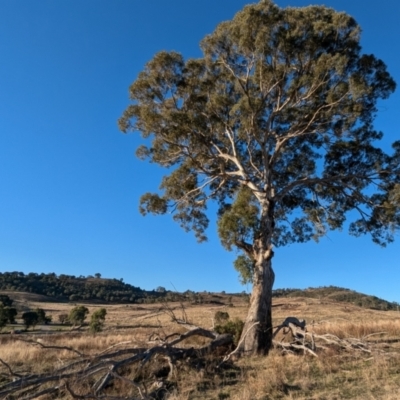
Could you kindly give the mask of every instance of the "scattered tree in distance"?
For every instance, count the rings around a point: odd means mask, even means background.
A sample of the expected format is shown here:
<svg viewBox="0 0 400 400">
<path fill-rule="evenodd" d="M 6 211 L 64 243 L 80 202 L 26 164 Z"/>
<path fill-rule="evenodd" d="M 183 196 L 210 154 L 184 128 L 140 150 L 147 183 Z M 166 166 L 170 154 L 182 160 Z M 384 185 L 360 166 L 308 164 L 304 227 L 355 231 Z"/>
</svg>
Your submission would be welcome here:
<svg viewBox="0 0 400 400">
<path fill-rule="evenodd" d="M 2 303 L 4 307 L 8 306 L 11 307 L 13 303 L 13 300 L 7 295 L 0 295 L 0 303 Z"/>
<path fill-rule="evenodd" d="M 207 203 L 212 200 L 218 204 L 218 230 L 223 246 L 229 250 L 237 249 L 241 252 L 235 264 L 244 281 L 252 281 L 253 289 L 239 350 L 246 354 L 266 354 L 272 345 L 271 301 L 274 278 L 272 259 L 276 248 L 293 243 L 319 239 L 329 230 L 339 230 L 349 221 L 349 233 L 356 236 L 370 234 L 374 242 L 383 246 L 392 241 L 400 223 L 400 141 L 394 142 L 392 154 L 387 154 L 377 145 L 382 136 L 373 126 L 378 100 L 387 98 L 395 89 L 395 84 L 384 63 L 373 55 L 362 54 L 360 44 L 360 28 L 351 16 L 324 6 L 311 6 L 299 8 L 280 8 L 269 0 L 244 7 L 231 21 L 223 22 L 200 43 L 204 58 L 184 60 L 180 53 L 163 51 L 150 60 L 130 88 L 131 103 L 118 121 L 122 132 L 138 131 L 151 144 L 137 148 L 137 156 L 168 169 L 157 193 L 145 193 L 140 200 L 140 213 L 171 214 L 184 229 L 193 231 L 199 241 L 206 241 Z"/>
<path fill-rule="evenodd" d="M 22 314 L 22 319 L 24 323 L 26 329 L 29 329 L 29 327 L 33 327 L 33 328 L 38 324 L 39 320 L 39 315 L 34 311 L 29 311 Z"/>
<path fill-rule="evenodd" d="M 45 324 L 45 325 L 49 324 L 52 320 L 53 319 L 49 316 L 46 316 L 46 311 L 41 308 L 36 308 L 35 311 L 37 313 L 38 317 L 38 324 Z"/>
<path fill-rule="evenodd" d="M 63 326 L 63 324 L 68 322 L 68 314 L 64 313 L 62 313 L 58 315 L 58 320 Z"/>
<path fill-rule="evenodd" d="M 10 306 L 2 307 L 0 304 L 0 313 L 2 313 L 5 317 L 7 321 L 7 323 L 11 324 L 15 324 L 16 322 L 15 317 L 17 316 L 18 312 L 16 308 L 14 307 L 8 307 Z"/>
<path fill-rule="evenodd" d="M 90 330 L 92 333 L 96 333 L 101 332 L 104 326 L 106 316 L 107 312 L 105 308 L 102 308 L 97 310 L 91 315 Z"/>
<path fill-rule="evenodd" d="M 16 323 L 15 318 L 16 317 L 18 313 L 16 308 L 15 307 L 11 307 L 13 303 L 13 300 L 7 295 L 0 295 L 0 328 L 4 327 L 7 323 L 13 324 Z"/>
<path fill-rule="evenodd" d="M 82 305 L 73 308 L 70 312 L 68 316 L 68 321 L 73 325 L 82 325 L 84 322 L 89 312 L 88 308 Z"/>
<path fill-rule="evenodd" d="M 4 309 L 4 307 L 1 303 L 0 306 L 0 329 L 7 325 L 7 321 L 8 323 L 8 318 Z"/>
</svg>

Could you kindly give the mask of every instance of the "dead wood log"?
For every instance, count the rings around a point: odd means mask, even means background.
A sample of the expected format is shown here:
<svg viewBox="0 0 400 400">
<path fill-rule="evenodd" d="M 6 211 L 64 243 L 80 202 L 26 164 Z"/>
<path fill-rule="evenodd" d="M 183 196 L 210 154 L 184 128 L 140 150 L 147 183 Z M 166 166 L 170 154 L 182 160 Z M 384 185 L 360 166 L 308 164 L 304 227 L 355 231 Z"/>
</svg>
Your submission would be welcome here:
<svg viewBox="0 0 400 400">
<path fill-rule="evenodd" d="M 196 326 L 188 322 L 177 318 L 176 321 L 187 329 L 187 332 L 168 335 L 153 347 L 127 348 L 110 351 L 119 344 L 114 345 L 95 355 L 86 355 L 72 348 L 64 346 L 53 346 L 38 342 L 23 340 L 29 344 L 40 346 L 44 351 L 59 350 L 67 350 L 75 353 L 78 358 L 66 365 L 47 373 L 41 374 L 26 374 L 18 373 L 11 368 L 9 364 L 0 359 L 0 363 L 7 367 L 9 380 L 0 387 L 0 398 L 6 398 L 11 395 L 23 399 L 33 399 L 40 395 L 51 394 L 59 392 L 67 392 L 72 398 L 81 399 L 108 399 L 119 398 L 106 395 L 106 389 L 117 379 L 128 383 L 136 389 L 138 396 L 132 399 L 150 399 L 144 386 L 124 376 L 127 367 L 137 365 L 137 372 L 159 355 L 165 359 L 169 367 L 168 377 L 172 377 L 177 361 L 186 359 L 200 358 L 212 353 L 223 347 L 229 348 L 233 343 L 232 335 L 220 334 Z M 194 336 L 200 336 L 211 340 L 207 344 L 199 347 L 180 347 L 181 343 Z M 82 394 L 74 389 L 89 381 L 95 381 L 89 392 Z M 161 390 L 159 384 L 154 390 Z"/>
<path fill-rule="evenodd" d="M 371 349 L 369 349 L 368 344 L 363 340 L 352 338 L 341 339 L 335 335 L 327 333 L 323 335 L 319 335 L 312 332 L 308 332 L 306 328 L 306 324 L 305 320 L 299 320 L 294 317 L 288 317 L 277 327 L 273 334 L 273 338 L 276 338 L 278 332 L 286 327 L 291 334 L 292 339 L 289 343 L 282 340 L 272 340 L 275 347 L 280 348 L 285 352 L 295 352 L 299 350 L 317 357 L 317 350 L 325 350 L 327 349 L 326 345 L 335 347 L 339 349 L 351 352 L 354 351 L 359 351 L 371 354 Z M 325 346 L 321 344 L 322 341 L 325 345 Z"/>
<path fill-rule="evenodd" d="M 277 326 L 275 331 L 273 334 L 273 339 L 281 329 L 295 327 L 305 331 L 306 327 L 306 321 L 304 320 L 300 320 L 295 317 L 288 317 L 278 326 Z"/>
</svg>

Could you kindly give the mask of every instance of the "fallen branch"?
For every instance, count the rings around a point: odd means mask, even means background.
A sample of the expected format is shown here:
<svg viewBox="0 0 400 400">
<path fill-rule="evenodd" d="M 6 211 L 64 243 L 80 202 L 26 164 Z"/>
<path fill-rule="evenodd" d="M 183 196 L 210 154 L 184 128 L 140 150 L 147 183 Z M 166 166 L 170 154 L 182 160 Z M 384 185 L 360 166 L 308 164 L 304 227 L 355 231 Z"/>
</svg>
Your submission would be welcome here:
<svg viewBox="0 0 400 400">
<path fill-rule="evenodd" d="M 371 351 L 368 347 L 367 343 L 362 341 L 372 335 L 368 335 L 362 339 L 351 338 L 341 339 L 337 336 L 328 333 L 323 335 L 319 335 L 312 332 L 308 332 L 306 328 L 306 323 L 303 319 L 301 321 L 294 317 L 288 317 L 277 327 L 273 335 L 274 339 L 282 329 L 287 328 L 291 334 L 292 338 L 291 342 L 274 340 L 273 343 L 275 347 L 280 348 L 285 352 L 295 352 L 302 349 L 304 353 L 308 353 L 316 357 L 317 357 L 317 350 L 326 350 L 326 346 L 321 345 L 321 341 L 327 345 L 351 352 L 352 351 L 359 351 L 371 354 Z"/>
<path fill-rule="evenodd" d="M 137 392 L 138 397 L 130 397 L 134 399 L 150 399 L 145 389 L 141 388 L 140 384 L 125 376 L 126 368 L 136 364 L 139 370 L 152 361 L 158 355 L 162 355 L 169 368 L 168 377 L 172 377 L 176 362 L 183 359 L 191 359 L 200 358 L 212 353 L 218 348 L 231 346 L 233 341 L 232 336 L 227 334 L 223 335 L 201 328 L 182 320 L 177 319 L 188 331 L 184 333 L 176 333 L 168 336 L 158 345 L 148 348 L 126 348 L 110 352 L 110 350 L 119 345 L 129 343 L 125 342 L 111 346 L 96 355 L 86 355 L 76 350 L 66 346 L 54 346 L 32 341 L 22 340 L 26 343 L 39 346 L 44 350 L 51 349 L 68 350 L 80 357 L 69 364 L 55 370 L 42 374 L 16 374 L 7 362 L 0 360 L 9 372 L 10 380 L 0 387 L 0 398 L 6 398 L 11 395 L 22 399 L 33 399 L 41 395 L 66 392 L 74 399 L 118 399 L 122 397 L 112 397 L 107 394 L 107 389 L 113 385 L 113 381 L 117 379 L 130 384 Z M 189 347 L 177 347 L 184 341 L 195 336 L 205 337 L 210 340 L 208 344 L 197 348 Z M 89 392 L 84 382 L 94 381 Z M 158 383 L 155 392 L 163 388 Z M 88 393 L 82 394 L 82 390 Z"/>
<path fill-rule="evenodd" d="M 20 374 L 15 373 L 9 365 L 9 364 L 5 362 L 5 361 L 0 358 L 0 362 L 9 370 L 10 375 L 15 377 L 19 377 L 19 378 L 23 376 Z"/>
<path fill-rule="evenodd" d="M 21 341 L 32 345 L 36 345 L 41 347 L 45 349 L 50 349 L 65 350 L 73 352 L 77 354 L 81 357 L 85 357 L 85 354 L 82 353 L 77 350 L 67 346 L 60 346 L 44 345 L 43 343 L 36 341 L 23 339 L 21 338 L 15 338 L 15 340 Z"/>
</svg>

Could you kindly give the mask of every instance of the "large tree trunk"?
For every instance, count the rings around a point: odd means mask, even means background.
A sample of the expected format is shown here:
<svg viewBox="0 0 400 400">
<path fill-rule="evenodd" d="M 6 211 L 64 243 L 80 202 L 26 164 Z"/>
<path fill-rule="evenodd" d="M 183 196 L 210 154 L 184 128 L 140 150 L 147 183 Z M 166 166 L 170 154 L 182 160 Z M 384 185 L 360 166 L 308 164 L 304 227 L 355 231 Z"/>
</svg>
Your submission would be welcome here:
<svg viewBox="0 0 400 400">
<path fill-rule="evenodd" d="M 272 259 L 274 255 L 272 241 L 272 236 L 275 224 L 274 219 L 274 203 L 271 201 L 265 201 L 262 207 L 262 214 L 260 220 L 260 229 L 258 233 L 258 237 L 253 244 L 253 255 L 254 264 L 253 287 L 250 301 L 250 305 L 238 348 L 238 352 L 244 355 L 267 355 L 272 345 L 272 336 L 273 332 L 272 319 L 272 290 L 275 276 L 272 267 Z"/>
<path fill-rule="evenodd" d="M 272 315 L 271 311 L 272 307 L 272 289 L 274 281 L 274 273 L 272 269 L 271 262 L 273 252 L 271 248 L 270 253 L 257 263 L 250 302 L 250 305 L 241 338 L 239 342 L 239 352 L 244 355 L 267 355 L 272 345 Z"/>
</svg>

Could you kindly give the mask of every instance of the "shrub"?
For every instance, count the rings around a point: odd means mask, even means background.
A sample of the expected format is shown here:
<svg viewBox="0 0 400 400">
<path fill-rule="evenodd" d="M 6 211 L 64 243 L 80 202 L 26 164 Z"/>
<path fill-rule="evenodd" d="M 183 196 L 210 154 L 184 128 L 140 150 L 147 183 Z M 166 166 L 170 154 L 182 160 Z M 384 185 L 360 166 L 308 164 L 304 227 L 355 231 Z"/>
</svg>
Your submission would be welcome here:
<svg viewBox="0 0 400 400">
<path fill-rule="evenodd" d="M 58 321 L 62 324 L 66 323 L 67 321 L 68 323 L 68 314 L 64 313 L 58 315 Z"/>
<path fill-rule="evenodd" d="M 107 312 L 105 308 L 100 308 L 102 309 L 97 310 L 92 314 L 91 319 L 90 326 L 90 330 L 92 333 L 96 333 L 102 331 L 104 325 L 105 319 Z"/>
<path fill-rule="evenodd" d="M 11 307 L 13 302 L 13 300 L 7 295 L 0 295 L 0 303 L 2 303 L 4 307 Z"/>
<path fill-rule="evenodd" d="M 214 316 L 214 319 L 217 324 L 222 324 L 227 321 L 228 321 L 230 317 L 228 313 L 228 312 L 221 311 L 217 311 Z"/>
<path fill-rule="evenodd" d="M 3 308 L 2 307 L 2 312 L 4 315 L 8 323 L 12 324 L 16 323 L 15 318 L 18 313 L 16 308 L 7 306 Z"/>
<path fill-rule="evenodd" d="M 86 317 L 89 312 L 88 308 L 84 306 L 75 306 L 70 312 L 68 316 L 68 319 L 71 324 L 76 325 L 81 325 L 83 324 Z"/>
<path fill-rule="evenodd" d="M 4 307 L 2 303 L 0 303 L 0 328 L 4 326 L 8 323 L 12 324 L 15 323 L 15 318 L 17 314 L 17 309 L 13 307 L 5 306 Z"/>
<path fill-rule="evenodd" d="M 40 308 L 38 308 L 34 311 L 38 314 L 38 323 L 41 324 L 46 324 L 46 325 L 50 323 L 51 321 L 51 317 L 47 316 L 44 310 Z"/>
<path fill-rule="evenodd" d="M 231 334 L 233 337 L 234 344 L 237 345 L 239 341 L 244 325 L 243 321 L 237 318 L 233 319 L 235 320 L 230 320 L 225 323 L 226 324 L 218 325 L 215 327 L 215 331 L 220 334 Z"/>
</svg>

